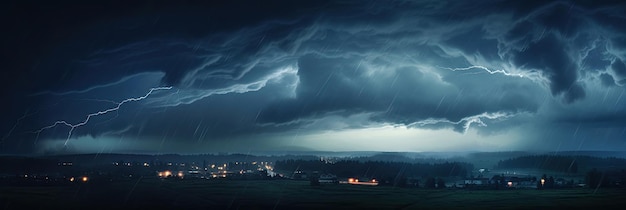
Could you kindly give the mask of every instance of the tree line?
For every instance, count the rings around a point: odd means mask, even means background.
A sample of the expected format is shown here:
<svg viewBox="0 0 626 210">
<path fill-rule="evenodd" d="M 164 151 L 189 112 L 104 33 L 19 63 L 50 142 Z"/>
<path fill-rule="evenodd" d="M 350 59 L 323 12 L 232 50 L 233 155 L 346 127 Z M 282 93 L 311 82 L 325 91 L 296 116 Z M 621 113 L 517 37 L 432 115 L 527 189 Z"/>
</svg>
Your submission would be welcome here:
<svg viewBox="0 0 626 210">
<path fill-rule="evenodd" d="M 538 169 L 554 171 L 561 172 L 576 173 L 578 172 L 579 162 L 578 158 L 569 156 L 562 156 L 540 155 L 535 155 L 531 156 L 523 156 L 499 161 L 495 167 L 497 169 L 509 169 L 513 168 L 528 169 Z"/>
<path fill-rule="evenodd" d="M 603 157 L 581 156 L 571 156 L 549 155 L 531 155 L 527 156 L 522 156 L 499 161 L 494 168 L 501 169 L 523 168 L 528 169 L 537 169 L 548 170 L 558 172 L 574 173 L 583 172 L 593 168 L 605 169 L 614 168 L 619 168 L 626 169 L 626 159 L 611 157 L 601 158 Z"/>
</svg>

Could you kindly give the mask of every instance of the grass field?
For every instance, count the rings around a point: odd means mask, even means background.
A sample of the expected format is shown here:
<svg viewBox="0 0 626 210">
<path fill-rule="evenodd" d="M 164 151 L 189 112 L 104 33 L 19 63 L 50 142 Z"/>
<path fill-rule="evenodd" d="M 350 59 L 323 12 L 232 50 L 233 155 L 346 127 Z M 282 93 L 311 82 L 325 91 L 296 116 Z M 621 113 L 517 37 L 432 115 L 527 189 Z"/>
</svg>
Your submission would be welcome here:
<svg viewBox="0 0 626 210">
<path fill-rule="evenodd" d="M 613 189 L 600 189 L 596 192 L 592 189 L 546 190 L 482 190 L 478 191 L 445 189 L 441 190 L 411 189 L 375 186 L 333 185 L 311 186 L 305 181 L 279 180 L 261 181 L 193 180 L 161 180 L 153 178 L 144 178 L 130 181 L 107 183 L 90 183 L 67 186 L 27 187 L 14 187 L 0 186 L 0 207 L 4 209 L 139 209 L 315 209 L 466 209 L 508 209 L 515 208 L 532 209 L 551 208 L 584 209 L 615 208 L 626 205 L 626 191 Z"/>
</svg>

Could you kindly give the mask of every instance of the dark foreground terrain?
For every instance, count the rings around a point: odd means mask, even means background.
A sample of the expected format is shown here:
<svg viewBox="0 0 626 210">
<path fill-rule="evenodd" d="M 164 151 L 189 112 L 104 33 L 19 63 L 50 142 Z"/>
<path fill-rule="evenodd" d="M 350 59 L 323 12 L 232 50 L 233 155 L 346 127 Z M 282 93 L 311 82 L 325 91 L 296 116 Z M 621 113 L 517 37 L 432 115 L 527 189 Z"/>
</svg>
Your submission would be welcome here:
<svg viewBox="0 0 626 210">
<path fill-rule="evenodd" d="M 99 183 L 95 182 L 79 183 L 63 186 L 0 186 L 0 208 L 5 209 L 181 209 L 353 209 L 503 209 L 517 208 L 530 209 L 555 208 L 578 209 L 619 208 L 626 205 L 626 191 L 614 189 L 598 189 L 536 190 L 468 190 L 454 189 L 435 190 L 399 188 L 374 186 L 336 185 L 310 186 L 307 181 L 276 180 L 235 181 L 221 180 L 162 180 L 154 178 L 142 178 L 134 180 Z"/>
</svg>

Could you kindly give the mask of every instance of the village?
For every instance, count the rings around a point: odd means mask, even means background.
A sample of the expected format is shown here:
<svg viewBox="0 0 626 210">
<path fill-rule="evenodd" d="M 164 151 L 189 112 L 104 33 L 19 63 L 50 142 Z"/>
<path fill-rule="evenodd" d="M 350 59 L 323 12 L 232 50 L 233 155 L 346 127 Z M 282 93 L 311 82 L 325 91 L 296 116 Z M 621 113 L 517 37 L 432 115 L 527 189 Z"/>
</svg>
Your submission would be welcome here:
<svg viewBox="0 0 626 210">
<path fill-rule="evenodd" d="M 533 176 L 516 174 L 511 173 L 507 174 L 494 175 L 489 178 L 481 176 L 470 178 L 451 177 L 443 178 L 421 178 L 417 177 L 407 178 L 397 181 L 365 177 L 347 177 L 340 178 L 333 174 L 314 171 L 309 174 L 302 171 L 295 171 L 289 179 L 302 180 L 309 180 L 312 185 L 342 184 L 357 185 L 380 186 L 389 186 L 411 188 L 440 189 L 472 189 L 476 190 L 511 189 L 550 189 L 573 188 L 582 188 L 586 186 L 583 180 L 574 181 L 573 179 L 567 180 L 563 178 L 556 178 L 544 175 L 538 178 Z M 617 186 L 620 183 L 612 183 Z"/>
<path fill-rule="evenodd" d="M 591 170 L 585 173 L 570 173 L 541 170 L 515 169 L 494 169 L 482 168 L 474 169 L 473 165 L 460 162 L 420 163 L 344 160 L 334 158 L 324 158 L 307 160 L 297 159 L 279 160 L 275 159 L 245 157 L 228 160 L 223 158 L 182 160 L 174 157 L 171 162 L 164 158 L 150 159 L 123 160 L 97 163 L 88 163 L 81 159 L 69 158 L 52 162 L 52 160 L 39 160 L 35 163 L 28 159 L 9 160 L 5 162 L 15 164 L 7 168 L 15 167 L 12 173 L 4 171 L 0 176 L 2 182 L 9 185 L 25 185 L 29 186 L 46 185 L 62 185 L 82 183 L 103 183 L 150 178 L 165 180 L 223 180 L 227 181 L 246 180 L 289 180 L 309 182 L 311 186 L 337 185 L 389 186 L 403 188 L 491 190 L 514 189 L 562 189 L 600 187 L 607 188 L 624 188 L 624 171 L 605 171 Z M 41 167 L 20 169 L 19 166 L 30 164 L 41 165 Z"/>
</svg>

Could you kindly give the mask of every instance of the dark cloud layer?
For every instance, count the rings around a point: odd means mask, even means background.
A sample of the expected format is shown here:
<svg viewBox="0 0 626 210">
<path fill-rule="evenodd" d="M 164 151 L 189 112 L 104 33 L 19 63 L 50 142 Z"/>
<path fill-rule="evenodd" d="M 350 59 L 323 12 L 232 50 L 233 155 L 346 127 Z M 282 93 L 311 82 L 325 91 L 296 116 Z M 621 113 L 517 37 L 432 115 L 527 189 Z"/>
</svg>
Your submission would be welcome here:
<svg viewBox="0 0 626 210">
<path fill-rule="evenodd" d="M 329 1 L 211 1 L 198 4 L 159 3 L 138 1 L 120 7 L 115 3 L 49 4 L 7 3 L 2 18 L 7 24 L 9 38 L 2 40 L 6 70 L 1 75 L 8 88 L 1 90 L 5 101 L 2 126 L 2 153 L 25 153 L 57 150 L 59 142 L 68 142 L 76 152 L 88 152 L 83 141 L 101 141 L 102 150 L 121 151 L 122 145 L 151 152 L 185 152 L 189 148 L 217 148 L 229 144 L 228 150 L 243 150 L 238 144 L 254 142 L 258 150 L 278 148 L 281 140 L 290 139 L 292 146 L 316 148 L 307 138 L 335 133 L 337 139 L 344 132 L 402 126 L 413 131 L 440 132 L 436 138 L 449 139 L 451 135 L 467 134 L 465 138 L 490 138 L 497 135 L 517 141 L 509 146 L 476 149 L 540 149 L 534 144 L 548 138 L 571 139 L 571 122 L 584 138 L 593 139 L 597 129 L 611 129 L 612 134 L 602 137 L 602 144 L 589 140 L 589 149 L 614 148 L 623 137 L 625 102 L 626 61 L 625 5 L 618 1 L 525 1 L 521 2 L 499 1 L 480 2 L 448 1 L 341 2 Z M 400 136 L 408 144 L 425 136 Z M 440 148 L 458 148 L 452 143 L 442 142 Z M 292 140 L 299 135 L 303 138 L 300 145 Z M 153 87 L 171 87 L 150 92 Z M 556 128 L 549 132 L 542 129 L 547 126 Z M 87 118 L 90 114 L 113 109 Z M 351 135 L 355 142 L 362 137 Z"/>
</svg>

